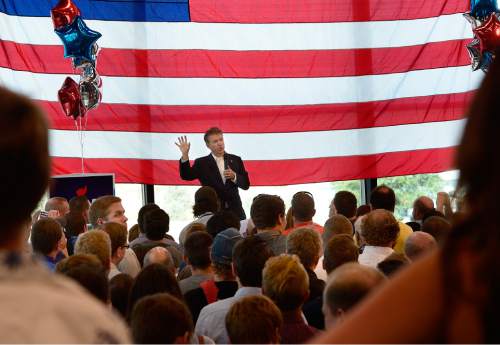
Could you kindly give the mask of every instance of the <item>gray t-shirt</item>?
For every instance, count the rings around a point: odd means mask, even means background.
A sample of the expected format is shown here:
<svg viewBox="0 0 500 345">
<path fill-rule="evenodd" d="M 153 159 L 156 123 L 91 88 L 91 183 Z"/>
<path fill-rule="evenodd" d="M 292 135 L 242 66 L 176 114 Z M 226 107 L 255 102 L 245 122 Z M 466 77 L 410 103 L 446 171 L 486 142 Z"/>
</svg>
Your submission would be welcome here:
<svg viewBox="0 0 500 345">
<path fill-rule="evenodd" d="M 194 275 L 180 281 L 179 284 L 181 291 L 183 295 L 192 290 L 200 287 L 200 285 L 203 281 L 208 280 L 213 278 L 213 275 L 209 274 L 206 274 L 202 275 Z"/>
</svg>

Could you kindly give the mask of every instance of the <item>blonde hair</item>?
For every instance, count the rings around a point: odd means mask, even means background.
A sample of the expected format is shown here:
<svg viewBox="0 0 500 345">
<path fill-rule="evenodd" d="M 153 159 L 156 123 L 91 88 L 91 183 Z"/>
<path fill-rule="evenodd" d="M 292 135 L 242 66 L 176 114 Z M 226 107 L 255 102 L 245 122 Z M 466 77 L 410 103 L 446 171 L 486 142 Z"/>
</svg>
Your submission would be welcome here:
<svg viewBox="0 0 500 345">
<path fill-rule="evenodd" d="M 75 245 L 74 254 L 92 254 L 96 256 L 107 270 L 110 267 L 111 253 L 111 241 L 109 235 L 105 231 L 101 230 L 93 230 L 80 234 L 78 237 Z"/>
<path fill-rule="evenodd" d="M 295 255 L 282 254 L 282 255 L 270 258 L 266 263 L 263 272 L 263 277 L 262 286 L 264 294 L 273 300 L 280 309 L 284 311 L 294 310 L 301 307 L 304 302 L 307 298 L 309 293 L 309 278 L 306 271 L 300 261 L 299 257 Z"/>
</svg>

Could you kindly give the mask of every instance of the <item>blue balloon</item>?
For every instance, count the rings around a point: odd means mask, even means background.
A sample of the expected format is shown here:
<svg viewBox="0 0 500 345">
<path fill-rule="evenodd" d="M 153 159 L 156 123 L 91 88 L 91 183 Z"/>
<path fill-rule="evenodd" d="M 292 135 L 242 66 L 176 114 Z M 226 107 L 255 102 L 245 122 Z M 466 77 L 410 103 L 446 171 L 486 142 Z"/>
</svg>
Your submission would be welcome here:
<svg viewBox="0 0 500 345">
<path fill-rule="evenodd" d="M 500 11 L 499 10 L 497 4 L 497 0 L 471 0 L 471 11 L 470 13 L 473 17 L 481 19 L 485 19 L 487 17 L 492 13 Z"/>
<path fill-rule="evenodd" d="M 77 16 L 75 20 L 69 25 L 61 29 L 56 29 L 55 31 L 62 41 L 64 46 L 64 57 L 68 58 L 69 57 L 79 59 L 84 59 L 94 63 L 96 58 L 95 50 L 93 47 L 94 43 L 102 36 L 99 32 L 94 31 L 88 28 L 81 17 Z"/>
<path fill-rule="evenodd" d="M 486 73 L 488 70 L 493 61 L 494 57 L 492 53 L 490 52 L 484 52 L 482 55 L 480 66 L 481 70 Z"/>
</svg>

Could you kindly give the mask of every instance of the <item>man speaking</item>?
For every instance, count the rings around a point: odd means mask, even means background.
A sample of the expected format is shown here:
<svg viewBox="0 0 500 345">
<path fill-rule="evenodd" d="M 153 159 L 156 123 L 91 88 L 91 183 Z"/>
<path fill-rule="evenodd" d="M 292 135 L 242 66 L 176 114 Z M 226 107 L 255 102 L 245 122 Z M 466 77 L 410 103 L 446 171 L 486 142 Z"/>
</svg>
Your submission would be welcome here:
<svg viewBox="0 0 500 345">
<path fill-rule="evenodd" d="M 214 127 L 207 130 L 204 136 L 204 140 L 211 153 L 207 156 L 199 158 L 195 160 L 193 166 L 190 165 L 189 158 L 190 143 L 187 140 L 186 136 L 178 138 L 176 144 L 179 148 L 182 154 L 180 161 L 180 177 L 184 180 L 192 181 L 190 180 L 198 179 L 203 186 L 209 186 L 214 188 L 221 202 L 221 208 L 229 210 L 233 212 L 242 220 L 246 218 L 238 191 L 238 187 L 247 190 L 250 185 L 248 174 L 245 169 L 242 161 L 240 157 L 225 152 L 223 133 L 219 128 Z"/>
</svg>

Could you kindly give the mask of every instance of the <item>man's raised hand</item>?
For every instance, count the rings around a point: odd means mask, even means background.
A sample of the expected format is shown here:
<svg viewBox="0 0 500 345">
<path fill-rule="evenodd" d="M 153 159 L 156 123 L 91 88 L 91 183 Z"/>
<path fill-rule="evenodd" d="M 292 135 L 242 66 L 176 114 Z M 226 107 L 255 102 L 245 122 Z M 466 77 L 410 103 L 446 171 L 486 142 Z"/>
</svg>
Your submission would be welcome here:
<svg viewBox="0 0 500 345">
<path fill-rule="evenodd" d="M 175 143 L 175 144 L 180 150 L 182 154 L 182 160 L 184 161 L 189 160 L 189 156 L 190 144 L 187 140 L 187 137 L 185 136 L 180 136 L 182 137 L 178 137 L 178 142 Z"/>
</svg>

